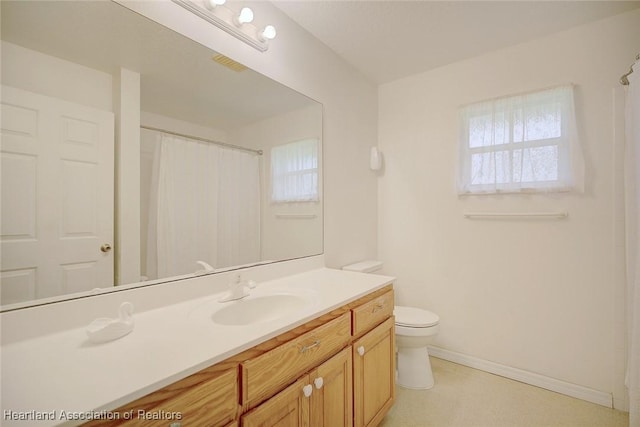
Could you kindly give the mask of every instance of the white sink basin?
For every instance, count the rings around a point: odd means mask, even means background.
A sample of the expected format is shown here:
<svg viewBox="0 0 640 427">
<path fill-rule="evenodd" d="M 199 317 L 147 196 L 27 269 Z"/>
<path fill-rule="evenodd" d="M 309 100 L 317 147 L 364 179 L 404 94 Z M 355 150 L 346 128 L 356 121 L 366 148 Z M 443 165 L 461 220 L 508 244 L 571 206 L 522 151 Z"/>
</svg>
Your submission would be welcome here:
<svg viewBox="0 0 640 427">
<path fill-rule="evenodd" d="M 213 322 L 216 326 L 248 326 L 273 321 L 291 315 L 311 310 L 318 304 L 318 293 L 314 290 L 291 287 L 262 287 L 251 291 L 250 295 L 242 299 L 228 302 L 219 302 L 225 293 L 216 295 L 206 299 L 192 308 L 188 313 L 188 317 L 195 321 Z"/>
<path fill-rule="evenodd" d="M 213 322 L 221 325 L 238 326 L 271 321 L 283 317 L 299 310 L 303 309 L 311 303 L 309 299 L 299 295 L 281 293 L 254 297 L 250 296 L 243 299 L 226 303 L 224 307 L 214 312 L 211 317 Z"/>
</svg>

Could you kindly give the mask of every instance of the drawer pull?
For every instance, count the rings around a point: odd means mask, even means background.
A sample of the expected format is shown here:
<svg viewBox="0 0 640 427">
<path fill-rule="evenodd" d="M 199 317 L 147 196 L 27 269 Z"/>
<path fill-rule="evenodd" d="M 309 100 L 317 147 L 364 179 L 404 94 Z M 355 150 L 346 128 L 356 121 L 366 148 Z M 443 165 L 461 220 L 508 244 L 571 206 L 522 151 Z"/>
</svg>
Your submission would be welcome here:
<svg viewBox="0 0 640 427">
<path fill-rule="evenodd" d="M 313 391 L 313 388 L 311 384 L 308 384 L 303 387 L 303 393 L 305 397 L 310 397 Z"/>
<path fill-rule="evenodd" d="M 361 356 L 363 356 L 365 352 L 365 350 L 364 346 L 359 346 L 357 349 L 358 354 Z"/>
<path fill-rule="evenodd" d="M 316 389 L 321 389 L 323 385 L 323 378 L 321 377 L 319 377 L 315 379 L 314 382 Z"/>
<path fill-rule="evenodd" d="M 320 345 L 320 340 L 317 340 L 312 343 L 312 344 L 305 346 L 304 346 L 300 349 L 300 353 L 304 353 L 311 349 Z"/>
<path fill-rule="evenodd" d="M 384 309 L 385 306 L 384 303 L 378 303 L 373 307 L 371 312 L 374 313 L 375 313 L 380 310 Z"/>
</svg>

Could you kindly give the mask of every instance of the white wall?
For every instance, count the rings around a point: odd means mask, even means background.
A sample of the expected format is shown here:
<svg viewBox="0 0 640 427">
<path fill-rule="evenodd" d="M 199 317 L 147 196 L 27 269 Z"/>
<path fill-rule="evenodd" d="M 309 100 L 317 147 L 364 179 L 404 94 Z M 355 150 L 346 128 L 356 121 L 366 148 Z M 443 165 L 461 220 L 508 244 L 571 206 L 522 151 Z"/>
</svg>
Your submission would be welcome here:
<svg viewBox="0 0 640 427">
<path fill-rule="evenodd" d="M 327 47 L 301 28 L 269 2 L 251 2 L 257 25 L 274 24 L 279 34 L 266 53 L 262 53 L 167 0 L 151 2 L 117 1 L 155 20 L 322 103 L 323 107 L 324 203 L 324 247 L 326 263 L 331 267 L 336 267 L 365 258 L 377 256 L 377 180 L 368 168 L 368 148 L 377 143 L 377 89 Z M 232 1 L 229 7 L 238 8 Z"/>
<path fill-rule="evenodd" d="M 617 81 L 636 56 L 640 37 L 640 11 L 635 11 L 380 86 L 379 91 L 379 142 L 386 159 L 386 170 L 379 182 L 379 254 L 388 273 L 397 276 L 397 302 L 430 309 L 441 316 L 441 331 L 435 340 L 435 346 L 613 394 L 619 406 L 624 394 L 624 312 L 622 204 L 619 166 L 622 153 L 619 124 L 622 89 Z M 458 197 L 455 191 L 455 174 L 457 163 L 457 107 L 490 98 L 571 82 L 575 84 L 577 114 L 587 166 L 586 194 L 515 195 Z M 522 212 L 526 211 L 568 211 L 567 220 L 464 220 L 463 213 L 473 211 Z"/>
<path fill-rule="evenodd" d="M 245 126 L 230 133 L 229 141 L 237 145 L 263 150 L 261 167 L 262 199 L 261 242 L 263 260 L 278 260 L 318 254 L 322 253 L 322 204 L 317 202 L 271 203 L 271 165 L 270 160 L 271 148 L 284 144 L 309 138 L 322 138 L 322 107 L 316 104 L 276 116 Z M 303 218 L 290 217 L 286 218 L 278 215 L 310 215 Z M 322 161 L 319 165 L 320 171 L 319 180 L 322 181 Z M 324 199 L 320 188 L 320 200 Z M 318 149 L 323 150 L 321 144 Z"/>
</svg>

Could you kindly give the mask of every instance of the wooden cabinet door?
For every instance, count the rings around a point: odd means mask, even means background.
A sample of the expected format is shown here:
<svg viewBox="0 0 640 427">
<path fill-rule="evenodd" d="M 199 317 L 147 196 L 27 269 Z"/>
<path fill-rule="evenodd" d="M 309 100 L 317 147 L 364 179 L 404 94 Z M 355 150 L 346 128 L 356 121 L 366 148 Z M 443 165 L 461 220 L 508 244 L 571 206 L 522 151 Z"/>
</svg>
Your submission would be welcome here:
<svg viewBox="0 0 640 427">
<path fill-rule="evenodd" d="M 379 423 L 395 401 L 395 345 L 394 316 L 389 319 L 353 343 L 354 407 L 354 423 L 355 427 L 374 426 Z"/>
<path fill-rule="evenodd" d="M 303 388 L 310 385 L 309 379 L 309 375 L 306 375 L 284 390 L 254 409 L 243 415 L 241 425 L 244 427 L 293 427 L 304 426 L 309 427 L 309 416 L 310 398 L 305 396 Z"/>
<path fill-rule="evenodd" d="M 351 347 L 347 347 L 327 361 L 319 366 L 310 375 L 310 379 L 313 386 L 313 392 L 311 396 L 311 406 L 310 413 L 312 427 L 349 427 L 353 425 L 352 365 L 352 358 Z"/>
</svg>

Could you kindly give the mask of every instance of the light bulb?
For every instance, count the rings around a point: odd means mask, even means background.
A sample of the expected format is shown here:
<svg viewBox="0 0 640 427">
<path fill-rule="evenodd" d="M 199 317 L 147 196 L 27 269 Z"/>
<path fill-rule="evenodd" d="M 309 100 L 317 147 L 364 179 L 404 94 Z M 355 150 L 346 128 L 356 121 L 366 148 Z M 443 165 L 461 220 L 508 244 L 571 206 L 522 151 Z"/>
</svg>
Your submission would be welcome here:
<svg viewBox="0 0 640 427">
<path fill-rule="evenodd" d="M 207 9 L 212 10 L 216 8 L 218 6 L 220 6 L 226 3 L 226 0 L 204 0 L 204 3 Z"/>
<path fill-rule="evenodd" d="M 268 25 L 259 33 L 259 37 L 262 41 L 273 40 L 276 36 L 277 35 L 275 27 L 272 25 Z"/>
<path fill-rule="evenodd" d="M 239 25 L 252 22 L 254 17 L 253 12 L 250 8 L 246 7 L 243 7 L 240 12 L 240 13 L 237 18 L 237 21 Z"/>
</svg>

